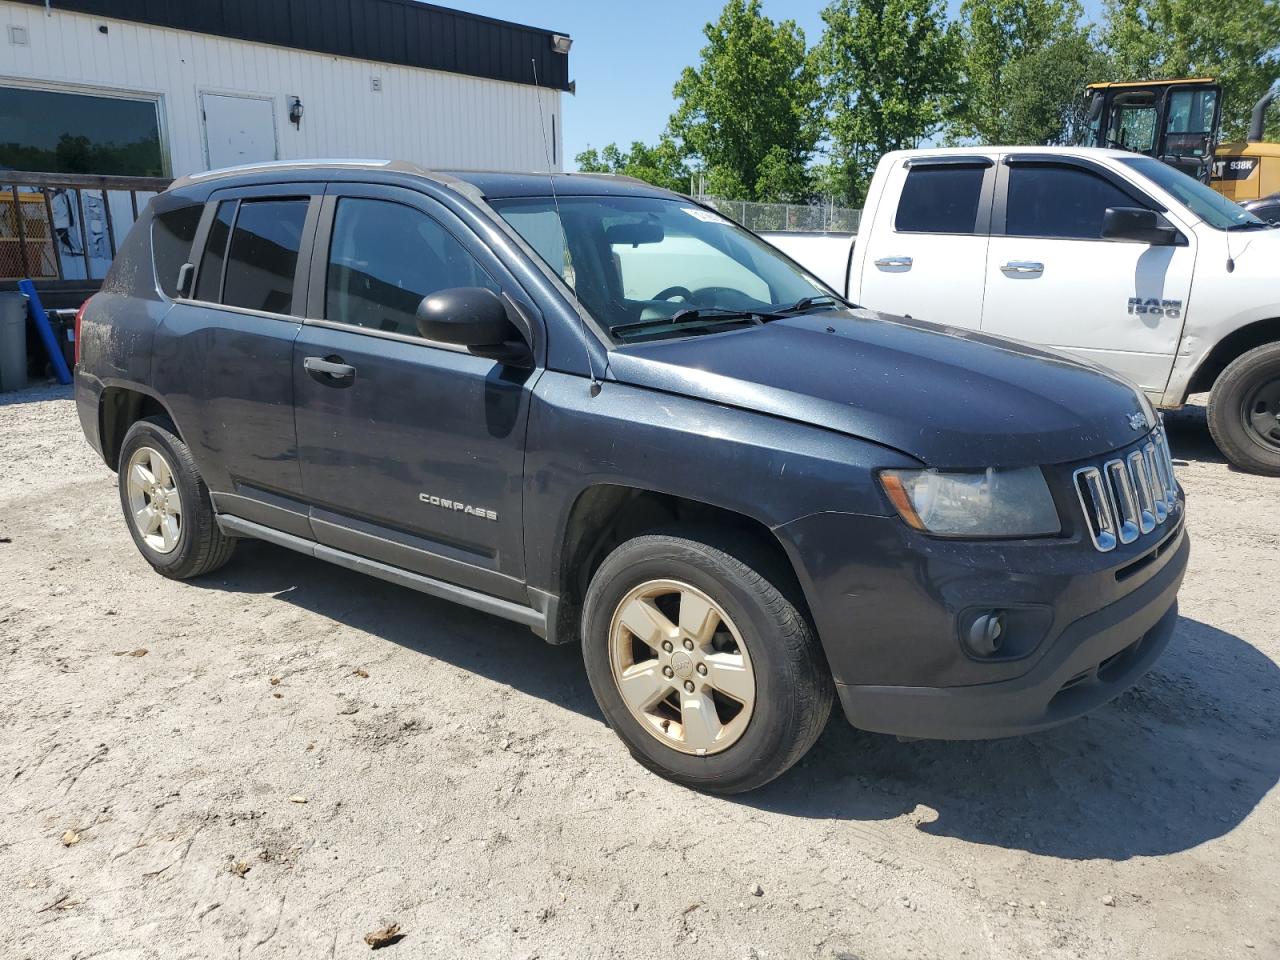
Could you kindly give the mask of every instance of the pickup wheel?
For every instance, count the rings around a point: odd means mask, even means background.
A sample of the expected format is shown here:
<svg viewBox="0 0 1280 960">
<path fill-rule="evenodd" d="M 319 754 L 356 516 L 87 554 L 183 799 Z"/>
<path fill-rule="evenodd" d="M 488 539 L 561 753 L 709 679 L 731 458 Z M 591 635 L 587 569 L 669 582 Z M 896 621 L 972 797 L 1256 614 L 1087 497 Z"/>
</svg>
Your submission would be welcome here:
<svg viewBox="0 0 1280 960">
<path fill-rule="evenodd" d="M 236 540 L 223 534 L 217 525 L 208 491 L 187 448 L 166 417 L 150 417 L 132 424 L 121 445 L 118 478 L 120 499 L 128 528 L 140 552 L 156 571 L 171 579 L 187 579 L 208 573 L 227 563 L 234 549 Z"/>
<path fill-rule="evenodd" d="M 1216 444 L 1231 464 L 1247 472 L 1280 476 L 1280 343 L 1270 343 L 1256 348 L 1235 359 L 1220 374 L 1211 392 L 1208 408 L 1208 425 Z"/>
<path fill-rule="evenodd" d="M 731 794 L 759 787 L 783 773 L 808 751 L 826 724 L 833 700 L 833 683 L 808 620 L 786 593 L 786 577 L 761 574 L 772 566 L 768 557 L 710 533 L 703 540 L 671 535 L 645 535 L 623 543 L 603 561 L 589 585 L 583 615 L 584 658 L 592 688 L 609 724 L 643 765 L 671 781 L 712 793 Z"/>
</svg>

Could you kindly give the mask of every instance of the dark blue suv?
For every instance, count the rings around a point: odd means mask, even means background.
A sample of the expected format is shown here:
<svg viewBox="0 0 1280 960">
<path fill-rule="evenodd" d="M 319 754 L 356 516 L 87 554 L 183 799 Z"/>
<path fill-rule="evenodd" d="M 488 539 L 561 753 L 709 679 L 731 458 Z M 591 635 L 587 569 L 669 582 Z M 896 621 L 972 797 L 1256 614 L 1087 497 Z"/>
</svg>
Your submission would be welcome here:
<svg viewBox="0 0 1280 960">
<path fill-rule="evenodd" d="M 85 435 L 115 472 L 131 536 L 150 564 L 169 578 L 199 577 L 228 561 L 238 538 L 258 538 L 525 624 L 552 643 L 580 642 L 602 713 L 641 763 L 678 782 L 726 794 L 765 784 L 800 758 L 822 730 L 836 695 L 854 726 L 908 737 L 987 738 L 1041 729 L 1083 714 L 1131 686 L 1170 642 L 1188 549 L 1181 494 L 1160 422 L 1140 391 L 1095 367 L 1019 343 L 855 308 L 766 243 L 696 201 L 625 179 L 585 175 L 434 173 L 403 163 L 349 161 L 269 165 L 186 177 L 154 199 L 128 237 L 103 288 L 84 309 L 76 397 Z"/>
</svg>

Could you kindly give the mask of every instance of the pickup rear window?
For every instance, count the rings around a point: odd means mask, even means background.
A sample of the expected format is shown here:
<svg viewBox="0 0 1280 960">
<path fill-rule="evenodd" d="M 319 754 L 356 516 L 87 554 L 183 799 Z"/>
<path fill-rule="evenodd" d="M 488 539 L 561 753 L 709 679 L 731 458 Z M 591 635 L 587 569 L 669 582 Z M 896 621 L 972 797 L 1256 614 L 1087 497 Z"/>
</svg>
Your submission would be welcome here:
<svg viewBox="0 0 1280 960">
<path fill-rule="evenodd" d="M 896 214 L 895 229 L 900 232 L 971 234 L 975 232 L 980 197 L 985 170 L 982 166 L 918 166 L 909 169 Z"/>
</svg>

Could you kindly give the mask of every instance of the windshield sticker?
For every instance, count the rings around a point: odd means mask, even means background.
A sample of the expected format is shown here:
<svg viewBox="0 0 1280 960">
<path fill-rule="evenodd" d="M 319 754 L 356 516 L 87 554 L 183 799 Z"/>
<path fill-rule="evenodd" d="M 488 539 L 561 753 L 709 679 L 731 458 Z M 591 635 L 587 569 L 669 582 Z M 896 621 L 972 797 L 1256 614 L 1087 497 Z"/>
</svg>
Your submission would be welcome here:
<svg viewBox="0 0 1280 960">
<path fill-rule="evenodd" d="M 682 207 L 682 211 L 700 221 L 712 223 L 722 223 L 726 222 L 724 218 L 717 214 L 711 211 L 698 208 Z"/>
</svg>

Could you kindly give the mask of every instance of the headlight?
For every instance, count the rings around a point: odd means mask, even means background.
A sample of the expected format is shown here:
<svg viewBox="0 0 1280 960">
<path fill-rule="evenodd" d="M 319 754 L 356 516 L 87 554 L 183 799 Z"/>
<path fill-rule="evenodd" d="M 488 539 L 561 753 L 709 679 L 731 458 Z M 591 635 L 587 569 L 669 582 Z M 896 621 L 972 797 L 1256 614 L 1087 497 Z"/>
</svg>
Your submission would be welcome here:
<svg viewBox="0 0 1280 960">
<path fill-rule="evenodd" d="M 1038 467 L 1008 470 L 987 469 L 981 472 L 944 472 L 933 469 L 915 470 L 885 470 L 880 473 L 880 481 L 891 501 L 904 520 L 916 529 L 940 536 L 963 537 L 1024 537 L 1055 534 L 1061 530 L 1060 520 L 1042 472 Z"/>
</svg>

